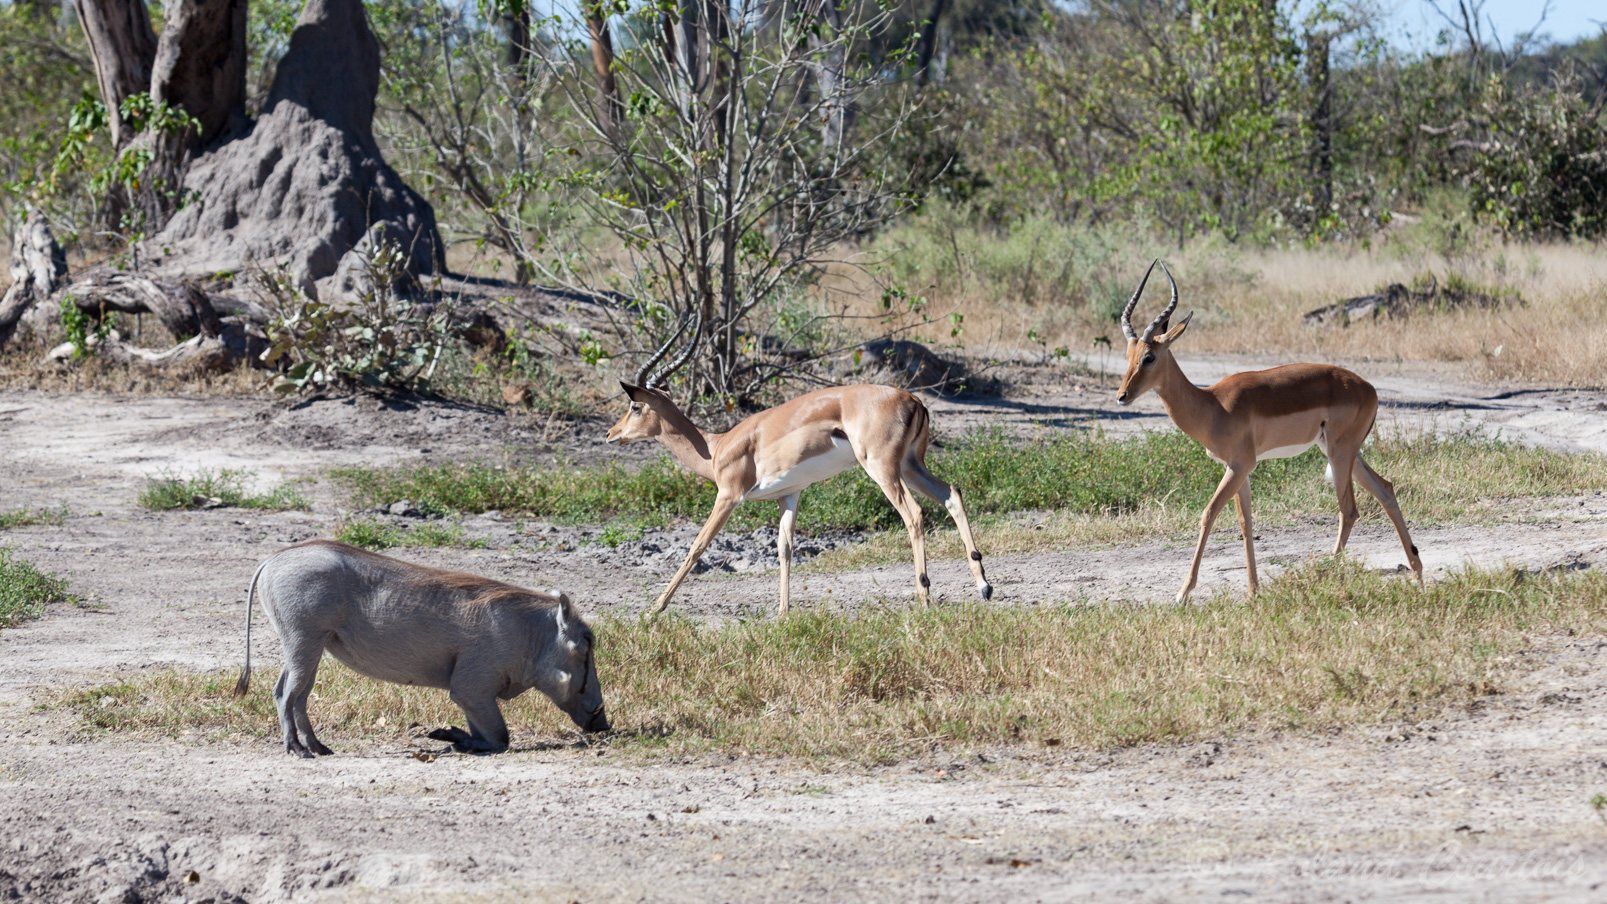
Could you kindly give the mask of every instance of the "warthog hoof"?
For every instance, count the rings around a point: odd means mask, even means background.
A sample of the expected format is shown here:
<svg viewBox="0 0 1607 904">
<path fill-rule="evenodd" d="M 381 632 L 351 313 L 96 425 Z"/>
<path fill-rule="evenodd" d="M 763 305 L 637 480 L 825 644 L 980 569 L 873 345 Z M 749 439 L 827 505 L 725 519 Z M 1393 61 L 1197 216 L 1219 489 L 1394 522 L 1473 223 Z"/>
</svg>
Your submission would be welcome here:
<svg viewBox="0 0 1607 904">
<path fill-rule="evenodd" d="M 431 739 L 451 743 L 457 752 L 466 752 L 470 750 L 471 735 L 464 730 L 454 727 L 445 727 L 432 730 L 425 736 Z"/>
<path fill-rule="evenodd" d="M 333 755 L 334 751 L 319 741 L 314 740 L 310 748 L 313 753 L 319 756 L 324 756 Z"/>
</svg>

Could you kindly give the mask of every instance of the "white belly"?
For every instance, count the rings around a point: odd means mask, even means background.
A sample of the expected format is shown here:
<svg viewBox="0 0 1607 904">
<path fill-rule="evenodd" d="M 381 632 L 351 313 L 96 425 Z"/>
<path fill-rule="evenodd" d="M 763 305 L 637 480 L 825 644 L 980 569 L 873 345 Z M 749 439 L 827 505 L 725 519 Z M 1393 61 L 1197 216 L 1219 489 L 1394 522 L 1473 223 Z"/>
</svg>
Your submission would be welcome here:
<svg viewBox="0 0 1607 904">
<path fill-rule="evenodd" d="M 1316 443 L 1309 442 L 1287 446 L 1279 447 L 1262 451 L 1257 456 L 1257 461 L 1295 457 L 1310 449 Z"/>
<path fill-rule="evenodd" d="M 758 483 L 743 496 L 747 500 L 773 500 L 783 498 L 799 491 L 808 486 L 829 478 L 856 465 L 857 460 L 847 439 L 833 437 L 833 447 L 831 451 L 800 462 L 788 470 L 775 474 L 760 474 Z"/>
</svg>

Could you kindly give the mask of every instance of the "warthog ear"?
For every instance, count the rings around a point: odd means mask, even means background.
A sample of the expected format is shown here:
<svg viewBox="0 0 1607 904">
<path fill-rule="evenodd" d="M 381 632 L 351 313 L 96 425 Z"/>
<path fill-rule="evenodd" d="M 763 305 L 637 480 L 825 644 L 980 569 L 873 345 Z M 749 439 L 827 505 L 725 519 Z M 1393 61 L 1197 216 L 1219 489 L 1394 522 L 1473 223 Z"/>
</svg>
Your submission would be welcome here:
<svg viewBox="0 0 1607 904">
<path fill-rule="evenodd" d="M 563 592 L 553 589 L 548 592 L 557 598 L 558 604 L 554 611 L 557 624 L 560 634 L 571 632 L 576 620 L 576 614 L 571 600 Z"/>
</svg>

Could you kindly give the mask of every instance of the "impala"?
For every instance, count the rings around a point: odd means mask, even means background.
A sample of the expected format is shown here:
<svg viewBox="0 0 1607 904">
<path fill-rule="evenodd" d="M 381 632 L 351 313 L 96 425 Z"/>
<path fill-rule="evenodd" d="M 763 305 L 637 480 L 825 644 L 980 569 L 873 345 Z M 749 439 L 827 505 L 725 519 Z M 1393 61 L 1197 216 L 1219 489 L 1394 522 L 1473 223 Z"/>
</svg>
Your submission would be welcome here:
<svg viewBox="0 0 1607 904">
<path fill-rule="evenodd" d="M 627 413 L 608 431 L 607 443 L 619 445 L 657 437 L 687 469 L 717 484 L 717 495 L 712 512 L 684 561 L 656 602 L 654 613 L 662 611 L 741 501 L 775 500 L 781 511 L 777 548 L 780 567 L 780 613 L 788 612 L 790 570 L 796 514 L 802 490 L 858 464 L 876 482 L 908 528 L 917 577 L 917 597 L 926 605 L 930 583 L 926 570 L 922 508 L 912 494 L 921 494 L 942 504 L 953 517 L 965 547 L 976 586 L 985 601 L 993 594 L 957 488 L 937 480 L 923 465 L 929 441 L 929 414 L 923 403 L 905 390 L 879 385 L 857 385 L 816 390 L 746 418 L 726 433 L 710 433 L 695 426 L 662 389 L 663 381 L 690 358 L 698 343 L 700 330 L 694 327 L 692 340 L 680 356 L 656 375 L 647 375 L 686 329 L 686 323 L 641 367 L 633 385 L 620 381 L 630 403 Z"/>
<path fill-rule="evenodd" d="M 1116 400 L 1126 406 L 1154 388 L 1175 425 L 1206 448 L 1208 456 L 1226 466 L 1226 472 L 1202 516 L 1200 533 L 1188 577 L 1176 599 L 1183 602 L 1195 587 L 1207 538 L 1221 510 L 1230 498 L 1236 499 L 1251 592 L 1258 588 L 1251 517 L 1250 474 L 1260 460 L 1295 456 L 1317 444 L 1329 459 L 1328 475 L 1335 487 L 1341 512 L 1335 555 L 1343 551 L 1358 514 L 1352 475 L 1383 505 L 1398 534 L 1412 571 L 1422 581 L 1422 564 L 1390 484 L 1371 469 L 1359 453 L 1374 424 L 1378 403 L 1375 387 L 1351 371 L 1331 365 L 1296 364 L 1228 376 L 1210 387 L 1199 388 L 1183 374 L 1170 349 L 1188 328 L 1192 312 L 1174 327 L 1169 321 L 1178 304 L 1178 289 L 1164 263 L 1154 261 L 1120 316 L 1128 347 L 1128 364 Z M 1157 262 L 1171 284 L 1171 302 L 1140 335 L 1133 330 L 1131 315 Z"/>
</svg>

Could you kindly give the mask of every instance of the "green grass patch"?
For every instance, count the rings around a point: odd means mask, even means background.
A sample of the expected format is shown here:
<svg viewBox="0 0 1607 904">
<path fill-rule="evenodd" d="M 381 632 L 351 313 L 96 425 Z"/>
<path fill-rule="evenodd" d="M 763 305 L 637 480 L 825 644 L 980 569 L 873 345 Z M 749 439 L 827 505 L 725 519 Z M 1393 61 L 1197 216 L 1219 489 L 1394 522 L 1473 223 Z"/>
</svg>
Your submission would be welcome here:
<svg viewBox="0 0 1607 904">
<path fill-rule="evenodd" d="M 310 509 L 310 502 L 297 486 L 284 484 L 264 494 L 255 494 L 248 489 L 249 475 L 242 471 L 227 469 L 218 470 L 202 469 L 190 476 L 164 472 L 161 476 L 149 479 L 138 500 L 140 506 L 157 511 L 227 507 L 271 510 Z"/>
<path fill-rule="evenodd" d="M 0 547 L 0 627 L 12 627 L 28 619 L 42 615 L 46 603 L 71 601 L 73 597 L 68 593 L 66 581 L 54 575 L 40 571 L 27 561 L 17 557 L 10 547 Z"/>
<path fill-rule="evenodd" d="M 1102 750 L 1147 743 L 1176 743 L 1272 730 L 1313 730 L 1430 717 L 1501 691 L 1534 634 L 1599 634 L 1607 629 L 1607 576 L 1597 572 L 1535 575 L 1519 571 L 1464 571 L 1422 589 L 1408 579 L 1381 575 L 1344 560 L 1328 560 L 1283 572 L 1246 603 L 1221 595 L 1194 605 L 878 608 L 858 612 L 806 611 L 787 617 L 702 624 L 683 618 L 597 618 L 597 665 L 616 732 L 608 740 L 618 751 L 647 757 L 717 751 L 886 762 L 941 746 L 1053 745 Z M 56 697 L 91 726 L 105 730 L 198 731 L 213 737 L 275 737 L 271 669 L 262 672 L 245 701 L 228 699 L 234 676 L 170 670 Z M 405 687 L 362 678 L 326 658 L 310 709 L 314 724 L 331 743 L 398 739 L 398 726 L 462 724 L 445 691 Z M 537 692 L 505 704 L 517 746 L 569 733 L 573 726 Z"/>
<path fill-rule="evenodd" d="M 1209 459 L 1200 445 L 1178 431 L 1165 430 L 1119 440 L 1096 432 L 1056 431 L 1025 439 L 994 431 L 966 435 L 930 452 L 928 464 L 936 474 L 960 488 L 971 516 L 1029 510 L 1105 516 L 1156 508 L 1187 511 L 1196 519 L 1221 479 L 1223 466 Z M 712 509 L 716 489 L 666 456 L 633 470 L 617 462 L 590 467 L 503 467 L 474 463 L 402 466 L 386 469 L 342 469 L 332 475 L 351 484 L 359 506 L 379 506 L 407 498 L 435 513 L 502 511 L 567 522 L 592 522 L 623 518 L 639 523 L 662 524 L 681 518 L 703 521 Z M 1364 453 L 1374 468 L 1395 484 L 1400 501 L 1411 523 L 1445 523 L 1483 516 L 1482 504 L 1498 498 L 1554 495 L 1607 488 L 1607 456 L 1562 454 L 1468 432 L 1443 437 L 1430 434 L 1379 438 Z M 1333 491 L 1323 478 L 1327 460 L 1315 448 L 1299 457 L 1262 462 L 1252 476 L 1258 522 L 1337 511 Z M 896 513 L 867 475 L 856 467 L 803 493 L 798 522 L 803 530 L 900 528 Z M 746 530 L 778 520 L 774 503 L 742 503 L 731 520 L 731 529 Z M 949 517 L 935 504 L 927 503 L 928 524 L 946 524 Z M 1358 486 L 1364 510 L 1381 511 Z"/>
<path fill-rule="evenodd" d="M 488 544 L 482 539 L 467 537 L 461 525 L 429 522 L 405 529 L 374 520 L 364 519 L 352 519 L 343 523 L 336 532 L 335 539 L 359 547 L 375 550 L 397 547 L 472 548 L 483 548 Z"/>
<path fill-rule="evenodd" d="M 43 525 L 59 526 L 65 523 L 68 513 L 66 505 L 53 509 L 19 509 L 7 512 L 0 512 L 0 531 L 24 526 Z"/>
</svg>

